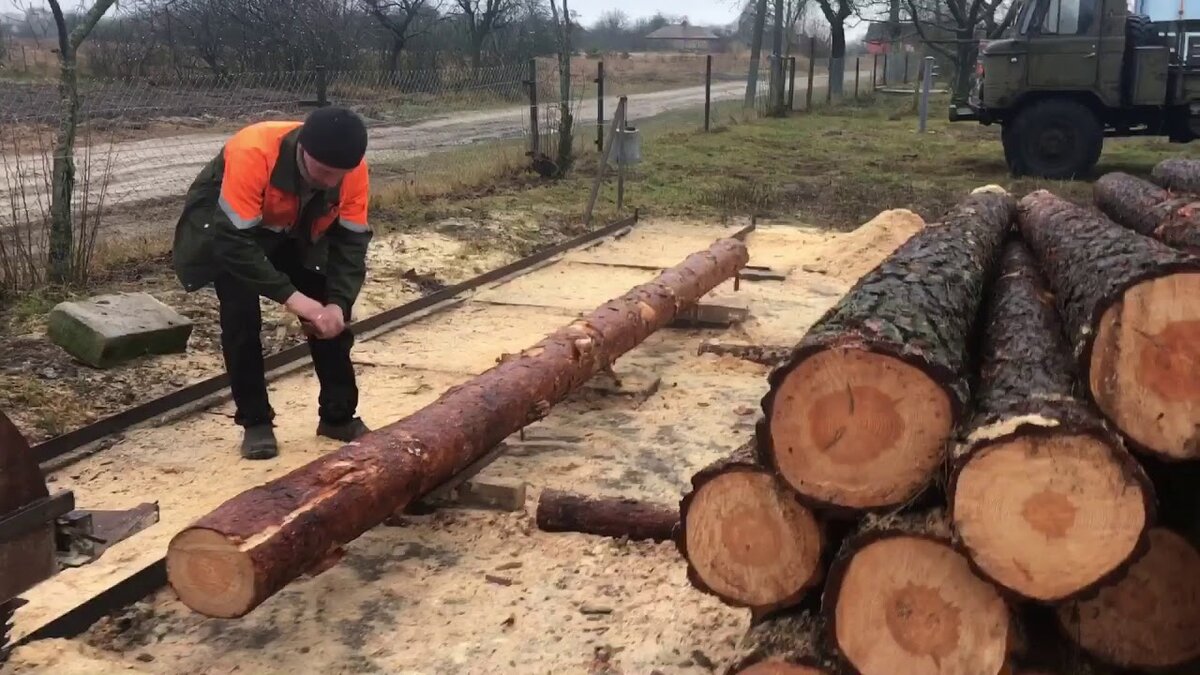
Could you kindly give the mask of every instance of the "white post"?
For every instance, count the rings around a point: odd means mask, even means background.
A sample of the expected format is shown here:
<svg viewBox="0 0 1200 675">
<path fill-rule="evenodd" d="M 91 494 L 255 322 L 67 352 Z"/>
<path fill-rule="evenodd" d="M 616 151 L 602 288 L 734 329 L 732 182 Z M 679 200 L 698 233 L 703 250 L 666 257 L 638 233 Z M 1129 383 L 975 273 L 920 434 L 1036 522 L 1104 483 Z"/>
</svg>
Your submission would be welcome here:
<svg viewBox="0 0 1200 675">
<path fill-rule="evenodd" d="M 929 95 L 931 91 L 933 67 L 935 58 L 927 55 L 923 60 L 921 91 L 919 106 L 919 133 L 925 133 L 927 126 Z"/>
</svg>

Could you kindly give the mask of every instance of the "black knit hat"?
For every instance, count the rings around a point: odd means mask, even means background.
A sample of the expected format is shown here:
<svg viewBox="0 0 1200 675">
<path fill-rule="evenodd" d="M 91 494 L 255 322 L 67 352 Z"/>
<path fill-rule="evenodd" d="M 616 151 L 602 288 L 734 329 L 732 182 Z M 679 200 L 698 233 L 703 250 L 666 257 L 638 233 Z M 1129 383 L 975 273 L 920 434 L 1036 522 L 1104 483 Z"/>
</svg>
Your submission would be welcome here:
<svg viewBox="0 0 1200 675">
<path fill-rule="evenodd" d="M 317 109 L 308 116 L 301 128 L 298 141 L 308 154 L 321 163 L 334 168 L 349 170 L 358 166 L 364 157 L 367 146 L 367 131 L 363 120 L 353 112 L 343 107 L 331 106 Z"/>
</svg>

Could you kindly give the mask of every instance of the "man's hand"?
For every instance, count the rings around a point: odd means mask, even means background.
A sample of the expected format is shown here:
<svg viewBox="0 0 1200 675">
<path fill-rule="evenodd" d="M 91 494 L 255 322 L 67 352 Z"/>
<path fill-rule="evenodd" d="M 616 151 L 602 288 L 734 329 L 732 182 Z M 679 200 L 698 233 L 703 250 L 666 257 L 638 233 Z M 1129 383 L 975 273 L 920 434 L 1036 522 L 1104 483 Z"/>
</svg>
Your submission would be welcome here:
<svg viewBox="0 0 1200 675">
<path fill-rule="evenodd" d="M 285 307 L 292 313 L 300 318 L 305 333 L 321 339 L 330 339 L 342 333 L 345 327 L 344 318 L 341 308 L 334 304 L 322 306 L 319 302 L 299 292 L 296 292 L 285 301 Z"/>
<path fill-rule="evenodd" d="M 345 330 L 345 323 L 343 313 L 341 308 L 334 304 L 327 304 L 323 309 L 316 321 L 313 322 L 318 331 L 318 336 L 322 339 L 330 339 L 339 335 Z"/>
</svg>

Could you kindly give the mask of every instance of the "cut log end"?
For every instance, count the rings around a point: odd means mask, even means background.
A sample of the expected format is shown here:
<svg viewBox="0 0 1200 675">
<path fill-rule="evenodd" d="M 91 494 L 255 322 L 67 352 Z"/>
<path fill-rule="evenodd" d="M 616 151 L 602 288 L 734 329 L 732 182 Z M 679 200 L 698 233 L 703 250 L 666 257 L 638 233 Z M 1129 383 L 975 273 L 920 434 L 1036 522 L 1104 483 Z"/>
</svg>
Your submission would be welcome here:
<svg viewBox="0 0 1200 675">
<path fill-rule="evenodd" d="M 1087 589 L 1124 564 L 1134 553 L 1146 530 L 1148 497 L 1143 487 L 1107 443 L 1091 435 L 1031 434 L 994 444 L 975 453 L 956 476 L 953 509 L 955 527 L 974 561 L 984 573 L 998 583 L 1026 597 L 1047 602 L 1062 600 Z"/>
<path fill-rule="evenodd" d="M 232 618 L 244 615 L 261 600 L 257 597 L 254 567 L 249 555 L 225 536 L 213 530 L 202 528 L 191 528 L 178 533 L 170 543 L 167 564 L 171 585 L 183 603 L 197 611 L 209 616 L 220 618 Z"/>
<path fill-rule="evenodd" d="M 945 445 L 954 424 L 950 398 L 934 380 L 917 368 L 888 355 L 840 348 L 824 350 L 809 357 L 787 375 L 776 393 L 772 411 L 772 458 L 782 477 L 805 496 L 822 503 L 851 508 L 874 508 L 902 504 L 921 490 L 943 458 Z"/>
<path fill-rule="evenodd" d="M 829 671 L 820 668 L 809 666 L 789 663 L 785 661 L 767 661 L 754 664 L 744 669 L 735 671 L 736 675 L 829 675 Z"/>
<path fill-rule="evenodd" d="M 854 552 L 836 589 L 833 611 L 835 640 L 842 654 L 858 672 L 897 675 L 937 672 L 966 672 L 990 675 L 1000 674 L 1005 666 L 1010 622 L 1006 606 L 993 587 L 973 574 L 965 557 L 946 544 L 919 536 L 890 536 L 868 544 Z"/>
<path fill-rule="evenodd" d="M 1090 358 L 1090 387 L 1099 408 L 1140 447 L 1174 460 L 1200 458 L 1200 380 L 1191 375 L 1200 367 L 1200 273 L 1176 273 L 1140 283 L 1127 290 L 1122 299 L 1107 309 L 1101 318 Z"/>
<path fill-rule="evenodd" d="M 1134 564 L 1125 578 L 1101 590 L 1096 598 L 1062 605 L 1057 615 L 1066 634 L 1075 639 L 1084 650 L 1101 660 L 1123 668 L 1144 669 L 1166 669 L 1197 663 L 1200 658 L 1200 551 L 1181 536 L 1169 530 L 1157 528 L 1150 532 L 1150 547 L 1146 555 Z"/>
<path fill-rule="evenodd" d="M 819 579 L 823 540 L 819 525 L 811 511 L 803 506 L 767 473 L 754 471 L 729 471 L 704 483 L 694 495 L 685 512 L 684 533 L 687 556 L 694 573 L 705 586 L 724 600 L 741 606 L 767 608 L 785 605 L 799 598 L 803 591 Z"/>
</svg>

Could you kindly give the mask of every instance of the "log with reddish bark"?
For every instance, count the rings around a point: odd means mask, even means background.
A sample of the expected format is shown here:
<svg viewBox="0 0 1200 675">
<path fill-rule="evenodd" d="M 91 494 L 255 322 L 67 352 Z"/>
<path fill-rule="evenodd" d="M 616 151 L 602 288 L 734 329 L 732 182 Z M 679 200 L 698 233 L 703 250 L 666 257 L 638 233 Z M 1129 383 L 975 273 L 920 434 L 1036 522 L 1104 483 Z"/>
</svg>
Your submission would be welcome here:
<svg viewBox="0 0 1200 675">
<path fill-rule="evenodd" d="M 1005 248 L 1000 274 L 989 295 L 975 403 L 976 411 L 954 453 L 949 493 L 953 525 L 969 557 L 985 577 L 1025 597 L 1046 602 L 1060 601 L 1082 594 L 1120 574 L 1145 543 L 1145 535 L 1153 518 L 1154 492 L 1147 476 L 1088 402 L 1076 396 L 1075 368 L 1050 294 L 1025 244 L 1013 239 Z"/>
<path fill-rule="evenodd" d="M 1008 608 L 994 586 L 974 574 L 966 557 L 952 546 L 949 523 L 944 512 L 935 510 L 912 514 L 866 517 L 857 532 L 845 541 L 831 567 L 822 600 L 822 611 L 830 627 L 831 643 L 851 671 L 863 675 L 914 675 L 928 673 L 970 673 L 974 675 L 1000 675 L 1007 666 L 1011 620 Z"/>
<path fill-rule="evenodd" d="M 511 434 L 546 415 L 551 407 L 657 330 L 668 325 L 680 310 L 735 274 L 748 260 L 747 248 L 739 240 L 725 239 L 593 311 L 484 373 L 447 391 L 430 405 L 264 485 L 242 492 L 176 535 L 169 545 L 166 562 L 169 581 L 183 602 L 196 611 L 219 618 L 243 616 L 300 575 L 338 554 L 338 548 L 469 466 Z"/>
<path fill-rule="evenodd" d="M 1178 192 L 1200 193 L 1200 160 L 1178 159 L 1169 159 L 1159 162 L 1152 170 L 1151 177 L 1154 182 L 1164 188 Z"/>
<path fill-rule="evenodd" d="M 756 460 L 752 441 L 728 457 L 716 462 L 692 476 L 692 490 L 680 501 L 680 530 L 677 537 L 679 550 L 688 563 L 688 578 L 697 589 L 716 596 L 729 605 L 750 608 L 757 614 L 797 604 L 822 577 L 823 531 L 814 514 L 800 503 L 792 492 Z"/>
<path fill-rule="evenodd" d="M 947 444 L 966 407 L 969 395 L 967 377 L 971 369 L 968 347 L 986 285 L 992 276 L 1015 211 L 1015 202 L 1008 194 L 987 192 L 970 195 L 948 213 L 941 224 L 928 226 L 902 245 L 862 279 L 806 334 L 785 365 L 773 371 L 763 407 L 770 428 L 760 437 L 762 462 L 772 467 L 812 506 L 843 510 L 881 510 L 905 504 L 926 487 L 944 461 Z"/>
<path fill-rule="evenodd" d="M 1134 448 L 1175 460 L 1200 458 L 1200 432 L 1195 421 L 1200 418 L 1200 259 L 1120 226 L 1096 211 L 1082 208 L 1041 189 L 1022 199 L 1018 218 L 1021 232 L 1034 253 L 1056 299 L 1083 383 L 1105 416 L 1129 439 Z"/>
<path fill-rule="evenodd" d="M 1200 202 L 1193 196 L 1175 194 L 1139 178 L 1119 172 L 1103 175 L 1094 185 L 1093 196 L 1095 204 L 1114 221 L 1144 235 L 1153 237 L 1166 244 L 1193 254 L 1200 253 Z"/>
<path fill-rule="evenodd" d="M 727 675 L 830 675 L 836 672 L 837 665 L 826 652 L 823 646 L 825 628 L 824 621 L 819 613 L 804 609 L 799 609 L 776 614 L 755 623 L 743 637 L 737 648 L 739 655 L 727 671 Z"/>
<path fill-rule="evenodd" d="M 1150 545 L 1147 554 L 1132 565 L 1128 575 L 1110 586 L 1101 589 L 1096 597 L 1065 604 L 1058 608 L 1058 619 L 1065 633 L 1091 655 L 1114 666 L 1142 671 L 1176 669 L 1180 672 L 1194 673 L 1200 666 L 1200 550 L 1183 536 L 1164 528 L 1155 528 L 1150 533 Z"/>
<path fill-rule="evenodd" d="M 636 540 L 668 541 L 674 539 L 674 532 L 679 520 L 678 510 L 672 507 L 629 499 L 613 498 L 596 498 L 555 490 L 546 490 L 540 494 L 536 515 L 536 522 L 539 529 L 549 532 L 573 532 Z"/>
</svg>

